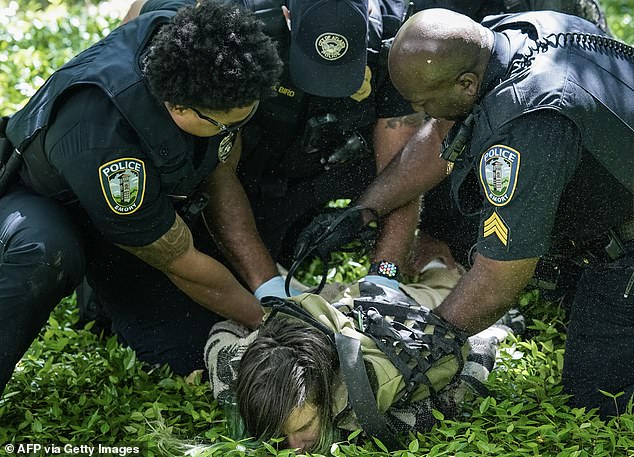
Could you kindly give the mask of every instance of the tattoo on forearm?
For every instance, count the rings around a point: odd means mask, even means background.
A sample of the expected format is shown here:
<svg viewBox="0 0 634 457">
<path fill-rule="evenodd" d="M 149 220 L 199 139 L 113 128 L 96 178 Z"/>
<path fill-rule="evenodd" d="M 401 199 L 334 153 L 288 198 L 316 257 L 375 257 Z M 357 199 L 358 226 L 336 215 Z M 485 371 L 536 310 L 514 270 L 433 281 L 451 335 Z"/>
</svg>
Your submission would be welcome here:
<svg viewBox="0 0 634 457">
<path fill-rule="evenodd" d="M 174 259 L 186 252 L 192 242 L 192 236 L 190 230 L 181 218 L 177 215 L 174 223 L 170 229 L 161 237 L 157 240 L 149 245 L 140 247 L 134 247 L 118 245 L 122 248 L 135 255 L 147 263 L 160 270 L 164 271 Z"/>
<path fill-rule="evenodd" d="M 418 128 L 428 121 L 431 117 L 426 113 L 420 112 L 400 117 L 387 119 L 387 123 L 386 128 L 393 129 L 397 129 L 403 126 L 412 127 Z"/>
</svg>

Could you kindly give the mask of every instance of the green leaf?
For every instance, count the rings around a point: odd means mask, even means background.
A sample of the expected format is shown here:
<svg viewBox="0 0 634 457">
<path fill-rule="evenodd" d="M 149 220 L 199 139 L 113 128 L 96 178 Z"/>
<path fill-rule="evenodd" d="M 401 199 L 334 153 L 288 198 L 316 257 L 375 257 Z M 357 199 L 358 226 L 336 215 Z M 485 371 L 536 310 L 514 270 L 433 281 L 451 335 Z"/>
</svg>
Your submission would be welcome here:
<svg viewBox="0 0 634 457">
<path fill-rule="evenodd" d="M 389 452 L 387 448 L 378 438 L 374 437 L 373 436 L 373 440 L 376 445 L 383 451 L 387 453 L 388 452 Z"/>
<path fill-rule="evenodd" d="M 479 411 L 480 409 L 480 414 L 484 414 L 488 409 L 490 405 L 491 401 L 491 397 L 486 397 L 480 404 Z"/>
</svg>

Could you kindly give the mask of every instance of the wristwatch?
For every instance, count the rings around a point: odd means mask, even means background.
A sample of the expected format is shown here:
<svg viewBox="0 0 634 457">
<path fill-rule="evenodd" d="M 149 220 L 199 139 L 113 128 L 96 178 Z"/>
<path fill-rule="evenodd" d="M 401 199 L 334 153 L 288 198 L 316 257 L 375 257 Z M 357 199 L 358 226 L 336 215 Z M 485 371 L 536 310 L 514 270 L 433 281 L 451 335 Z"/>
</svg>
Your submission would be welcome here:
<svg viewBox="0 0 634 457">
<path fill-rule="evenodd" d="M 394 263 L 386 260 L 382 260 L 371 264 L 368 273 L 370 275 L 376 275 L 385 277 L 391 279 L 397 280 L 399 275 L 399 270 L 398 266 Z"/>
</svg>

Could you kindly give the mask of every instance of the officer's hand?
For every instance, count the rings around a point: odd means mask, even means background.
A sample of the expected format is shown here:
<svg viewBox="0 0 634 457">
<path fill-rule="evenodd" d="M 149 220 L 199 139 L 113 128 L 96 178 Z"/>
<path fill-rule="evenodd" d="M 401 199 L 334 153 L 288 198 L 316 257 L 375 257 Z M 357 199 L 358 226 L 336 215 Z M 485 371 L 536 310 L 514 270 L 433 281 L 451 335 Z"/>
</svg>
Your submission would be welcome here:
<svg viewBox="0 0 634 457">
<path fill-rule="evenodd" d="M 451 251 L 446 243 L 429 235 L 425 232 L 421 231 L 414 241 L 409 260 L 404 268 L 404 272 L 409 275 L 414 276 L 418 274 L 424 266 L 435 259 L 439 259 L 451 270 L 455 269 L 457 265 L 452 255 Z"/>
<path fill-rule="evenodd" d="M 342 210 L 338 210 L 320 214 L 302 231 L 298 238 L 294 254 L 295 261 L 296 260 L 313 253 L 323 258 L 327 258 L 330 253 L 339 249 L 346 244 L 359 238 L 365 227 L 363 215 L 364 208 L 358 206 Z"/>
<path fill-rule="evenodd" d="M 260 300 L 264 297 L 268 296 L 272 296 L 280 298 L 288 298 L 284 288 L 285 284 L 284 278 L 278 275 L 268 280 L 259 286 L 254 292 L 255 297 Z M 290 296 L 299 295 L 301 292 L 291 287 L 289 291 L 290 292 Z"/>
<path fill-rule="evenodd" d="M 383 276 L 375 275 L 367 275 L 359 281 L 371 282 L 371 283 L 382 286 L 390 288 L 397 291 L 399 290 L 400 284 L 396 279 L 391 279 Z"/>
</svg>

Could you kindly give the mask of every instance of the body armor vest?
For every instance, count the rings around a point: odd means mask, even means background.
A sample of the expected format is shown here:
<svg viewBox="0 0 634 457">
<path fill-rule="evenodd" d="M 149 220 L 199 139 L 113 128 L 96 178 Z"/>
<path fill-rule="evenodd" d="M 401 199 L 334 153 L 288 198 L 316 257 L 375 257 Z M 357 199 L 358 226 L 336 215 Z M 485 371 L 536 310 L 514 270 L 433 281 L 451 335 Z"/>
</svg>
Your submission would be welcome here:
<svg viewBox="0 0 634 457">
<path fill-rule="evenodd" d="M 529 112 L 547 109 L 554 110 L 570 119 L 578 127 L 585 149 L 619 182 L 632 192 L 632 166 L 624 166 L 623 154 L 634 140 L 634 98 L 622 96 L 631 92 L 634 85 L 634 62 L 631 49 L 614 41 L 608 42 L 599 28 L 577 17 L 550 12 L 547 14 L 537 12 L 491 17 L 482 24 L 501 34 L 506 30 L 521 30 L 530 37 L 528 49 L 511 49 L 515 56 L 505 77 L 474 106 L 473 134 L 467 156 L 454 170 L 452 192 L 459 206 L 464 209 L 459 193 L 461 185 L 474 163 L 488 145 L 491 135 L 503 125 Z M 588 34 L 597 36 L 588 39 Z"/>
<path fill-rule="evenodd" d="M 634 86 L 634 54 L 630 57 L 601 43 L 600 38 L 577 43 L 574 34 L 604 35 L 600 29 L 577 17 L 557 14 L 524 13 L 495 19 L 491 28 L 495 31 L 532 27 L 537 40 L 549 40 L 550 46 L 544 43 L 544 47 L 530 56 L 525 56 L 512 68 L 510 77 L 499 84 L 483 98 L 474 110 L 475 128 L 471 146 L 476 153 L 481 151 L 491 133 L 506 123 L 526 113 L 540 109 L 553 109 L 572 120 L 578 128 L 585 148 L 624 186 L 629 187 L 632 183 L 632 167 L 623 167 L 622 153 L 634 140 L 634 98 L 622 95 L 631 93 Z M 565 34 L 555 35 L 565 29 Z"/>
<path fill-rule="evenodd" d="M 349 97 L 338 98 L 320 97 L 305 93 L 291 78 L 286 66 L 275 89 L 278 95 L 262 104 L 251 122 L 245 127 L 243 137 L 243 163 L 241 173 L 241 180 L 250 196 L 273 197 L 279 198 L 284 195 L 287 180 L 316 178 L 331 167 L 363 161 L 372 161 L 371 150 L 368 146 L 371 141 L 371 130 L 377 118 L 375 92 L 387 75 L 387 53 L 390 38 L 394 36 L 407 12 L 408 3 L 401 0 L 370 0 L 372 12 L 368 24 L 368 66 L 372 73 L 372 94 L 363 100 L 355 100 Z M 264 21 L 267 34 L 278 42 L 282 59 L 288 63 L 288 48 L 290 35 L 279 8 L 289 2 L 282 0 L 224 0 L 225 3 L 238 3 L 255 12 L 256 16 Z M 273 130 L 278 133 L 270 135 Z"/>
<path fill-rule="evenodd" d="M 141 149 L 152 161 L 160 173 L 162 187 L 170 194 L 189 195 L 202 178 L 196 174 L 207 174 L 211 164 L 205 164 L 195 168 L 191 160 L 192 146 L 187 142 L 183 132 L 174 124 L 164 107 L 150 92 L 140 66 L 141 55 L 155 32 L 173 16 L 174 12 L 161 11 L 142 15 L 135 20 L 116 29 L 102 40 L 76 56 L 52 75 L 45 84 L 30 100 L 26 106 L 12 117 L 7 128 L 8 137 L 15 146 L 24 153 L 25 166 L 21 173 L 25 183 L 43 195 L 58 196 L 66 191 L 67 186 L 49 163 L 43 148 L 44 136 L 38 133 L 45 131 L 59 100 L 72 88 L 82 85 L 96 85 L 105 93 L 138 135 Z"/>
</svg>

